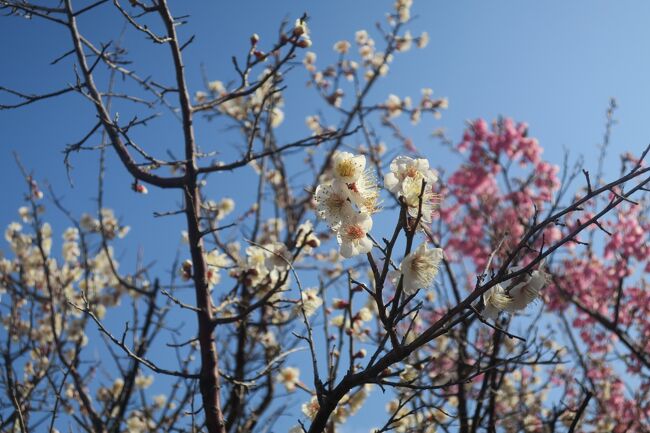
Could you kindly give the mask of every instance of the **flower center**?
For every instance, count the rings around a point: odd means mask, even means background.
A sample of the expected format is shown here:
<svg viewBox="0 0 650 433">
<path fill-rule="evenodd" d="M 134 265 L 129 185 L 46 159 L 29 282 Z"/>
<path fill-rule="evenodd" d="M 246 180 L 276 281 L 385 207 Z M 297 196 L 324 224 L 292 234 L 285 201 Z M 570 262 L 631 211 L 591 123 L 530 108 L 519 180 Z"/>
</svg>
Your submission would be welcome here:
<svg viewBox="0 0 650 433">
<path fill-rule="evenodd" d="M 345 197 L 342 196 L 338 194 L 333 194 L 328 197 L 327 202 L 327 207 L 333 210 L 338 210 L 342 209 L 346 200 Z"/>
<path fill-rule="evenodd" d="M 349 238 L 356 240 L 361 239 L 365 236 L 365 234 L 364 230 L 360 227 L 356 225 L 352 225 L 347 227 L 346 232 Z"/>
<path fill-rule="evenodd" d="M 350 177 L 354 174 L 355 168 L 353 161 L 351 159 L 347 159 L 340 162 L 339 163 L 336 169 L 339 176 L 344 177 Z"/>
<path fill-rule="evenodd" d="M 418 171 L 416 167 L 411 166 L 407 168 L 405 175 L 407 177 L 415 178 L 418 174 Z"/>
<path fill-rule="evenodd" d="M 425 270 L 427 269 L 427 264 L 428 266 L 427 260 L 425 260 L 423 256 L 418 255 L 413 258 L 413 259 L 410 266 L 411 270 L 416 273 L 420 273 Z"/>
</svg>

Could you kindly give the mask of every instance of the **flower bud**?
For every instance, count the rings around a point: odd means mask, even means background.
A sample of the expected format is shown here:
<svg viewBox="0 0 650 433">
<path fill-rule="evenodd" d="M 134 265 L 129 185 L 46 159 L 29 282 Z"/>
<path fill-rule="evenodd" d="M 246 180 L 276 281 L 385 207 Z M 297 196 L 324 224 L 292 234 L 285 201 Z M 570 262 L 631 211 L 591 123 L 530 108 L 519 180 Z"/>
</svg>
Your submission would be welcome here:
<svg viewBox="0 0 650 433">
<path fill-rule="evenodd" d="M 133 192 L 134 191 L 141 194 L 148 194 L 148 190 L 145 185 L 141 184 L 136 181 L 132 185 Z"/>
<path fill-rule="evenodd" d="M 363 358 L 365 357 L 367 353 L 366 349 L 364 349 L 362 348 L 353 355 L 353 358 Z"/>
<path fill-rule="evenodd" d="M 309 48 L 312 44 L 311 40 L 306 38 L 304 39 L 299 40 L 296 45 L 301 48 Z"/>
</svg>

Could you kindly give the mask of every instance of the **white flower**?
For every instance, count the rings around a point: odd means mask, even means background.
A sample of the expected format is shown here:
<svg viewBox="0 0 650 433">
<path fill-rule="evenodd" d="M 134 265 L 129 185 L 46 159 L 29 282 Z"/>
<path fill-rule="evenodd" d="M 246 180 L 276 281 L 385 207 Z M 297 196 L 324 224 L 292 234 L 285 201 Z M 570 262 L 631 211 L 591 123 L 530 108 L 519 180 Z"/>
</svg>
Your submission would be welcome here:
<svg viewBox="0 0 650 433">
<path fill-rule="evenodd" d="M 276 347 L 277 345 L 277 341 L 275 337 L 275 335 L 272 331 L 268 330 L 266 333 L 262 334 L 261 338 L 260 336 L 260 341 L 264 347 L 269 348 Z"/>
<path fill-rule="evenodd" d="M 227 197 L 225 198 L 224 198 L 219 202 L 217 206 L 217 210 L 219 211 L 219 219 L 223 218 L 229 214 L 233 211 L 235 207 L 235 203 L 233 199 Z"/>
<path fill-rule="evenodd" d="M 372 248 L 372 241 L 366 236 L 372 227 L 372 220 L 370 216 L 364 213 L 360 213 L 353 216 L 349 219 L 343 222 L 337 233 L 337 239 L 340 245 L 340 253 L 343 257 L 348 258 L 360 254 L 368 253 Z"/>
<path fill-rule="evenodd" d="M 384 176 L 384 186 L 390 191 L 399 197 L 403 197 L 408 207 L 408 212 L 411 217 L 416 217 L 420 211 L 420 195 L 422 202 L 421 213 L 422 221 L 425 223 L 431 222 L 431 218 L 440 203 L 440 195 L 433 191 L 433 184 L 439 179 L 436 171 L 429 168 L 429 162 L 425 159 L 415 159 L 404 156 L 399 156 L 393 160 L 390 166 L 390 172 Z M 422 185 L 425 181 L 425 187 L 422 192 Z"/>
<path fill-rule="evenodd" d="M 296 18 L 294 29 L 293 31 L 295 36 L 305 36 L 305 37 L 309 35 L 309 29 L 308 29 L 306 21 L 301 18 L 297 19 Z"/>
<path fill-rule="evenodd" d="M 284 112 L 280 109 L 276 107 L 274 107 L 270 113 L 271 119 L 271 127 L 276 128 L 283 122 L 284 118 Z"/>
<path fill-rule="evenodd" d="M 410 31 L 406 31 L 403 37 L 398 39 L 397 49 L 401 52 L 405 52 L 409 50 L 410 50 L 413 40 L 412 33 L 411 35 Z"/>
<path fill-rule="evenodd" d="M 417 41 L 417 47 L 421 49 L 426 47 L 428 45 L 430 38 L 429 39 L 429 35 L 425 30 L 420 36 Z"/>
<path fill-rule="evenodd" d="M 372 320 L 373 316 L 373 315 L 369 308 L 365 307 L 362 307 L 357 314 L 357 316 L 361 321 L 366 322 Z"/>
<path fill-rule="evenodd" d="M 226 254 L 221 253 L 216 249 L 205 255 L 205 259 L 208 266 L 207 275 L 208 281 L 211 287 L 217 285 L 220 281 L 220 277 L 219 270 L 228 266 L 231 264 L 230 260 Z"/>
<path fill-rule="evenodd" d="M 355 156 L 348 152 L 335 152 L 332 158 L 333 174 L 336 179 L 346 183 L 352 183 L 358 180 L 364 171 L 366 163 L 366 158 L 362 155 Z"/>
<path fill-rule="evenodd" d="M 315 417 L 318 412 L 320 408 L 320 406 L 316 397 L 315 395 L 308 403 L 304 403 L 302 406 L 302 411 L 305 415 L 311 419 Z"/>
<path fill-rule="evenodd" d="M 27 223 L 31 222 L 31 213 L 30 209 L 26 206 L 23 206 L 18 209 L 18 212 L 21 218 L 24 223 Z"/>
<path fill-rule="evenodd" d="M 418 376 L 418 372 L 413 366 L 409 365 L 405 365 L 405 366 L 404 370 L 400 373 L 400 379 L 404 382 L 408 383 L 414 381 Z"/>
<path fill-rule="evenodd" d="M 416 218 L 421 211 L 421 221 L 427 223 L 431 222 L 434 213 L 439 206 L 441 200 L 441 196 L 433 191 L 433 187 L 429 184 L 425 184 L 424 191 L 422 189 L 422 180 L 409 177 L 402 182 L 402 189 L 401 194 L 408 208 L 408 212 L 411 217 Z"/>
<path fill-rule="evenodd" d="M 153 397 L 154 404 L 156 408 L 162 408 L 165 404 L 167 400 L 167 396 L 164 394 L 160 394 Z"/>
<path fill-rule="evenodd" d="M 485 293 L 483 295 L 483 300 L 485 307 L 482 313 L 483 317 L 493 320 L 496 320 L 499 313 L 507 308 L 511 302 L 511 299 L 501 285 L 497 284 L 491 288 Z"/>
<path fill-rule="evenodd" d="M 544 267 L 545 265 L 543 261 L 537 270 L 533 271 L 530 275 L 525 275 L 523 280 L 511 287 L 508 291 L 511 301 L 505 310 L 512 313 L 519 311 L 524 310 L 527 306 L 538 298 L 540 290 L 550 281 L 550 275 L 545 272 Z"/>
<path fill-rule="evenodd" d="M 271 270 L 275 268 L 282 270 L 286 269 L 292 261 L 292 256 L 285 244 L 281 242 L 273 242 L 263 246 L 267 249 L 266 254 L 267 258 L 265 263 L 267 268 Z"/>
<path fill-rule="evenodd" d="M 346 40 L 342 40 L 335 43 L 333 49 L 337 52 L 343 54 L 347 53 L 350 48 L 351 44 L 347 41 Z"/>
<path fill-rule="evenodd" d="M 5 232 L 5 238 L 8 242 L 12 242 L 12 239 L 21 232 L 22 228 L 22 225 L 16 222 L 11 222 L 13 223 L 10 223 Z"/>
<path fill-rule="evenodd" d="M 222 94 L 226 92 L 226 90 L 222 82 L 218 80 L 214 80 L 216 81 L 210 81 L 208 84 L 208 89 L 213 92 Z"/>
<path fill-rule="evenodd" d="M 394 94 L 390 94 L 387 100 L 384 104 L 388 112 L 389 118 L 398 117 L 402 112 L 402 102 L 400 98 Z"/>
<path fill-rule="evenodd" d="M 360 30 L 355 33 L 355 39 L 358 45 L 359 44 L 366 44 L 369 38 L 368 39 L 368 34 L 366 30 Z"/>
<path fill-rule="evenodd" d="M 322 184 L 317 187 L 314 197 L 317 203 L 317 211 L 320 217 L 325 220 L 333 228 L 337 228 L 343 220 L 347 220 L 354 212 L 351 202 L 348 199 L 349 195 L 347 185 L 336 181 L 330 184 Z"/>
<path fill-rule="evenodd" d="M 370 390 L 372 385 L 366 384 L 350 397 L 348 404 L 352 415 L 356 413 L 362 406 L 366 399 Z"/>
<path fill-rule="evenodd" d="M 128 433 L 141 433 L 147 430 L 147 425 L 145 421 L 141 417 L 138 411 L 132 413 L 130 417 L 126 420 L 126 425 Z"/>
<path fill-rule="evenodd" d="M 342 315 L 339 315 L 332 317 L 330 321 L 330 324 L 335 327 L 342 327 L 346 324 L 346 320 L 344 316 Z"/>
<path fill-rule="evenodd" d="M 292 367 L 286 367 L 281 370 L 277 376 L 276 381 L 284 385 L 288 392 L 293 392 L 299 382 L 300 369 Z"/>
<path fill-rule="evenodd" d="M 423 179 L 429 186 L 438 181 L 437 172 L 429 168 L 429 162 L 425 159 L 415 159 L 404 156 L 399 156 L 391 162 L 390 168 L 390 172 L 384 176 L 384 184 L 387 189 L 394 193 L 399 195 L 402 189 L 402 184 L 404 180 L 410 178 L 419 181 L 420 186 Z"/>
<path fill-rule="evenodd" d="M 323 301 L 321 297 L 318 296 L 318 288 L 303 290 L 301 295 L 302 301 L 302 307 L 304 310 L 306 316 L 308 317 L 314 314 L 318 308 L 322 305 Z M 300 311 L 300 305 L 297 306 L 298 311 Z"/>
<path fill-rule="evenodd" d="M 313 248 L 317 248 L 321 244 L 320 240 L 314 231 L 313 223 L 309 220 L 307 220 L 299 226 L 297 230 L 298 233 L 296 241 L 296 247 L 301 248 L 304 252 L 309 253 L 311 252 Z"/>
<path fill-rule="evenodd" d="M 149 387 L 153 382 L 154 379 L 153 376 L 138 375 L 135 379 L 135 386 L 141 389 L 145 389 Z"/>
<path fill-rule="evenodd" d="M 323 132 L 323 128 L 321 126 L 319 116 L 315 115 L 311 115 L 313 116 L 308 116 L 305 121 L 305 122 L 307 126 L 314 134 L 315 135 L 320 134 Z"/>
<path fill-rule="evenodd" d="M 379 191 L 376 179 L 374 173 L 370 170 L 365 170 L 359 178 L 355 182 L 347 184 L 348 196 L 352 202 L 356 205 L 361 212 L 370 214 L 377 213 L 379 206 Z"/>
<path fill-rule="evenodd" d="M 437 274 L 440 263 L 444 257 L 442 248 L 429 249 L 424 242 L 417 249 L 406 256 L 400 265 L 400 270 L 403 277 L 403 290 L 405 294 L 410 295 L 422 288 L 427 288 L 431 286 Z"/>
<path fill-rule="evenodd" d="M 395 8 L 397 13 L 399 17 L 399 21 L 403 23 L 408 21 L 410 18 L 410 9 L 412 5 L 412 0 L 397 0 L 395 3 Z"/>
<path fill-rule="evenodd" d="M 239 263 L 239 267 L 245 272 L 247 278 L 246 283 L 248 286 L 252 287 L 257 285 L 269 275 L 270 269 L 267 268 L 267 251 L 256 245 L 252 245 L 246 248 L 246 261 L 243 263 Z"/>
<path fill-rule="evenodd" d="M 315 53 L 313 52 L 307 52 L 303 60 L 303 64 L 304 64 L 306 69 L 311 72 L 315 72 L 316 71 L 315 62 L 317 57 Z"/>
<path fill-rule="evenodd" d="M 206 255 L 206 262 L 209 266 L 221 269 L 227 267 L 231 265 L 231 261 L 226 254 L 220 253 L 218 249 L 214 249 Z"/>
</svg>

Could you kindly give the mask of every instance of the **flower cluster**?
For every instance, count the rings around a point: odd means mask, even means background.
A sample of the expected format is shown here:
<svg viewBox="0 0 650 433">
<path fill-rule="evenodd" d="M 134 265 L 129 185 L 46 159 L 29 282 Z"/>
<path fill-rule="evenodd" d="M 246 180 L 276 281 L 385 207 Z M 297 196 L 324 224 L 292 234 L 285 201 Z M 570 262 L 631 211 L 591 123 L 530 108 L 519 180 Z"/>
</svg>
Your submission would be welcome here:
<svg viewBox="0 0 650 433">
<path fill-rule="evenodd" d="M 430 223 L 439 206 L 441 198 L 439 194 L 434 192 L 434 185 L 438 180 L 438 175 L 436 171 L 429 168 L 429 161 L 425 159 L 415 159 L 404 156 L 399 156 L 392 161 L 390 167 L 390 172 L 384 176 L 384 184 L 386 188 L 404 202 L 408 208 L 409 215 L 414 218 L 420 216 L 422 223 Z"/>
<path fill-rule="evenodd" d="M 379 201 L 379 192 L 376 180 L 371 170 L 366 169 L 366 158 L 362 155 L 356 155 L 346 152 L 336 152 L 332 158 L 332 168 L 327 174 L 329 180 L 318 185 L 314 195 L 319 216 L 326 221 L 335 232 L 340 246 L 340 254 L 346 258 L 370 252 L 373 245 L 368 235 L 372 227 L 372 214 L 378 211 Z"/>
<path fill-rule="evenodd" d="M 271 69 L 266 68 L 259 74 L 258 79 L 264 82 L 251 95 L 247 96 L 230 97 L 231 92 L 226 87 L 221 80 L 215 80 L 208 83 L 208 91 L 198 91 L 195 95 L 195 100 L 199 103 L 205 103 L 211 100 L 218 100 L 222 98 L 223 102 L 217 105 L 218 112 L 246 125 L 252 126 L 253 118 L 258 115 L 264 110 L 269 110 L 270 123 L 273 128 L 280 126 L 284 119 L 284 113 L 282 110 L 284 103 L 283 95 L 277 85 L 281 79 L 281 75 L 277 73 L 271 77 Z"/>
</svg>

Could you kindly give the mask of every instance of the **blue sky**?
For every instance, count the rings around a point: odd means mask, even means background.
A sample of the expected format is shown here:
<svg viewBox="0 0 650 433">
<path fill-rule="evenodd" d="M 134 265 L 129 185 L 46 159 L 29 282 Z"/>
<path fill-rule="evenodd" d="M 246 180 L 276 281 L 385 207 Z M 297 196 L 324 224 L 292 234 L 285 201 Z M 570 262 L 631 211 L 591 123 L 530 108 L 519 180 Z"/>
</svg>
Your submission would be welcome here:
<svg viewBox="0 0 650 433">
<path fill-rule="evenodd" d="M 444 127 L 455 142 L 459 140 L 466 120 L 481 117 L 491 120 L 502 114 L 530 123 L 530 134 L 540 139 L 547 160 L 560 165 L 565 147 L 575 157 L 584 153 L 586 168 L 596 169 L 596 145 L 602 141 L 606 107 L 611 96 L 620 103 L 606 170 L 613 177 L 620 166 L 615 156 L 623 151 L 639 154 L 650 138 L 648 123 L 650 107 L 650 3 L 641 1 L 614 2 L 608 1 L 418 1 L 412 9 L 417 18 L 409 27 L 415 35 L 426 30 L 432 38 L 428 48 L 398 55 L 387 78 L 380 81 L 370 100 L 383 101 L 389 93 L 417 97 L 422 87 L 432 87 L 435 95 L 448 97 L 451 105 L 440 120 L 429 119 L 407 131 L 434 166 L 457 163 L 429 136 L 434 129 Z M 368 0 L 349 1 L 245 0 L 234 2 L 170 2 L 177 15 L 190 14 L 189 24 L 178 29 L 184 40 L 196 33 L 195 42 L 184 51 L 190 90 L 202 90 L 201 64 L 211 79 L 234 79 L 229 57 L 243 53 L 253 32 L 260 34 L 263 44 L 274 40 L 281 19 L 293 20 L 306 12 L 311 16 L 312 50 L 319 54 L 319 65 L 334 58 L 331 46 L 340 39 L 353 39 L 355 30 L 370 29 L 392 7 L 392 1 Z M 0 183 L 3 187 L 0 227 L 16 219 L 24 188 L 11 152 L 16 152 L 39 181 L 47 180 L 75 213 L 95 210 L 97 153 L 74 157 L 73 189 L 68 183 L 61 153 L 66 144 L 79 140 L 94 123 L 90 104 L 77 95 L 68 96 L 12 111 L 0 111 Z M 0 26 L 1 54 L 0 86 L 36 93 L 55 90 L 75 80 L 70 60 L 49 67 L 49 62 L 69 49 L 69 37 L 63 28 L 34 20 L 3 18 Z M 106 205 L 115 209 L 133 229 L 121 252 L 125 260 L 132 259 L 141 245 L 146 258 L 168 267 L 178 246 L 182 219 L 154 219 L 151 212 L 170 210 L 181 200 L 174 193 L 153 191 L 146 198 L 130 192 L 131 179 L 111 156 L 107 178 Z M 285 121 L 277 134 L 288 141 L 308 134 L 303 118 L 323 105 L 304 86 L 307 76 L 300 66 L 289 75 Z M 154 74 L 161 80 L 170 80 L 168 51 L 163 47 L 154 47 L 130 29 L 124 39 L 142 75 Z M 137 135 L 149 145 L 181 151 L 178 124 L 167 114 Z M 116 15 L 96 12 L 87 15 L 79 25 L 97 41 L 117 38 L 122 28 Z M 202 145 L 227 153 L 237 141 L 223 131 L 223 126 L 199 121 L 197 136 Z M 233 178 L 215 178 L 210 190 L 215 199 L 242 194 L 251 186 L 244 171 Z M 48 216 L 58 234 L 65 226 L 64 219 L 51 208 Z M 0 103 L 10 100 L 0 93 Z M 121 114 L 128 117 L 128 107 Z"/>
</svg>

